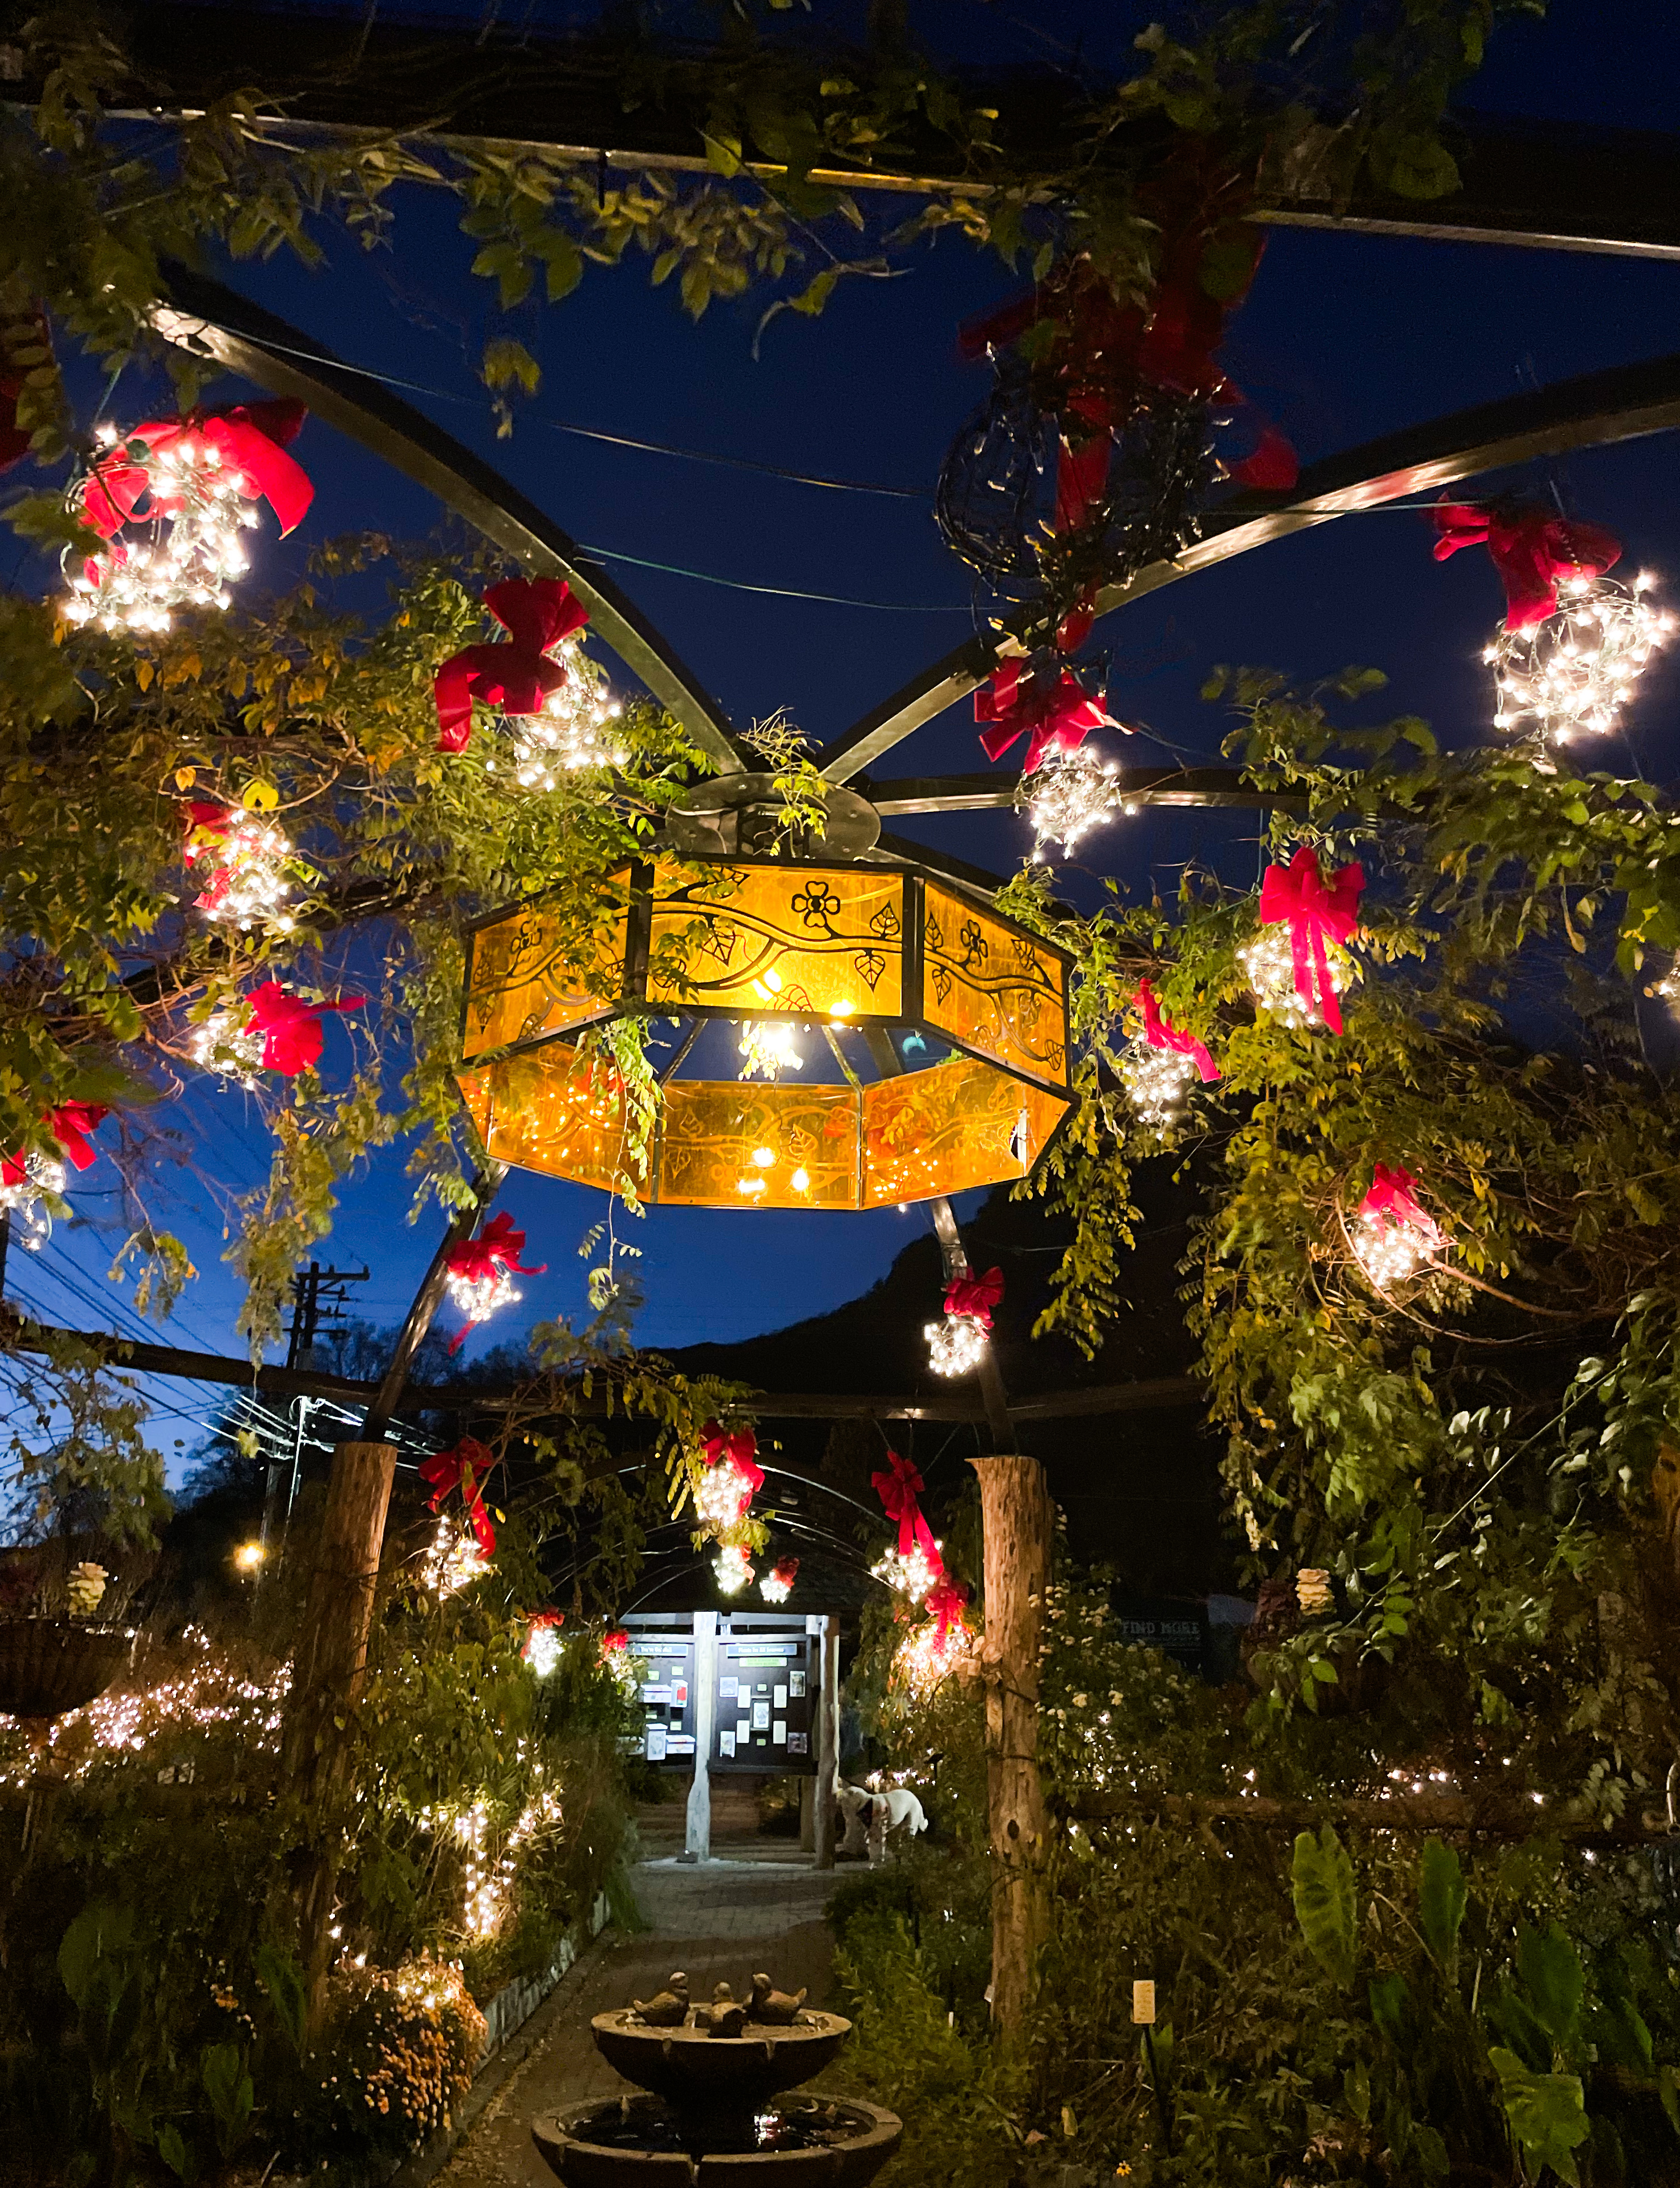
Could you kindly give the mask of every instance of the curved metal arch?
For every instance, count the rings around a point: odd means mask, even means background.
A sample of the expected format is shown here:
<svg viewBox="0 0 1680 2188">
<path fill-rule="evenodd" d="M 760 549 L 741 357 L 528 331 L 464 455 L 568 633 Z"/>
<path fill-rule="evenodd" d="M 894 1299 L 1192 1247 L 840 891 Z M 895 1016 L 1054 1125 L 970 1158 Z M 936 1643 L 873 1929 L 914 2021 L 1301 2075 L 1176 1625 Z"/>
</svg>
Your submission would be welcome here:
<svg viewBox="0 0 1680 2188">
<path fill-rule="evenodd" d="M 1349 515 L 1542 457 L 1624 441 L 1680 426 L 1680 353 L 1585 375 L 1407 429 L 1308 467 L 1288 501 L 1277 495 L 1239 493 L 1208 514 L 1204 536 L 1175 561 L 1150 564 L 1126 584 L 1108 587 L 1097 597 L 1097 613 L 1104 616 L 1156 590 L 1260 547 Z M 818 765 L 830 781 L 846 782 L 988 679 L 999 656 L 997 641 L 972 639 L 865 715 L 821 754 Z M 940 809 L 923 798 L 912 809 Z"/>
<path fill-rule="evenodd" d="M 721 773 L 740 772 L 744 764 L 724 713 L 667 640 L 611 578 L 588 562 L 575 542 L 489 465 L 381 383 L 348 367 L 313 338 L 215 280 L 177 263 L 165 267 L 171 296 L 152 307 L 152 324 L 167 341 L 199 355 L 209 354 L 223 366 L 278 396 L 294 398 L 414 482 L 538 574 L 564 578 L 589 611 L 593 629 L 678 721 Z"/>
</svg>

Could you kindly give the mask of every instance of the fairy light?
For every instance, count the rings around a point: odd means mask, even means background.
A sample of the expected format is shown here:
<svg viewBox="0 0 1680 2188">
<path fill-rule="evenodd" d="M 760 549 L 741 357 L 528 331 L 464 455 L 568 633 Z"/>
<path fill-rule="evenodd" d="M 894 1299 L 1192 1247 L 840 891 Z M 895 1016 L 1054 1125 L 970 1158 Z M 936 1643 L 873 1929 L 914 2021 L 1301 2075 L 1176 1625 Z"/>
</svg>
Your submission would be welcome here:
<svg viewBox="0 0 1680 2188">
<path fill-rule="evenodd" d="M 600 670 L 583 651 L 577 635 L 561 640 L 551 657 L 566 672 L 566 682 L 547 696 L 540 713 L 509 718 L 516 780 L 523 789 L 554 790 L 564 776 L 584 770 L 624 766 L 628 753 L 616 740 L 614 726 L 622 716 L 622 704 L 613 697 Z"/>
<path fill-rule="evenodd" d="M 731 1544 L 724 1546 L 713 1563 L 713 1571 L 720 1591 L 730 1597 L 737 1594 L 753 1581 L 754 1571 L 744 1547 Z"/>
<path fill-rule="evenodd" d="M 152 516 L 130 526 L 72 574 L 59 609 L 66 622 L 133 634 L 168 631 L 177 614 L 186 609 L 226 609 L 232 601 L 227 587 L 250 569 L 240 533 L 258 522 L 257 510 L 244 499 L 240 475 L 224 465 L 219 450 L 193 432 L 157 450 L 138 440 L 123 444 L 113 428 L 100 427 L 98 437 L 107 452 L 121 450 L 121 462 L 145 471 Z"/>
<path fill-rule="evenodd" d="M 905 1688 L 913 1700 L 927 1699 L 944 1679 L 958 1671 L 974 1654 L 974 1636 L 963 1621 L 952 1620 L 941 1638 L 938 1621 L 931 1619 L 920 1625 L 898 1647 L 893 1658 L 892 1678 Z"/>
<path fill-rule="evenodd" d="M 804 1059 L 798 1046 L 793 1026 L 785 1021 L 744 1021 L 740 1027 L 739 1052 L 743 1059 L 738 1075 L 743 1081 L 758 1075 L 773 1083 L 783 1070 L 802 1070 Z"/>
<path fill-rule="evenodd" d="M 1368 1279 L 1380 1290 L 1406 1281 L 1434 1260 L 1442 1243 L 1439 1230 L 1431 1223 L 1425 1228 L 1412 1221 L 1397 1220 L 1389 1212 L 1376 1213 L 1361 1210 L 1356 1219 L 1351 1239 L 1353 1252 Z"/>
<path fill-rule="evenodd" d="M 781 1559 L 759 1583 L 761 1596 L 768 1604 L 779 1604 L 787 1600 L 792 1591 L 797 1576 L 798 1560 L 792 1557 Z"/>
<path fill-rule="evenodd" d="M 246 1009 L 220 1009 L 190 1031 L 188 1046 L 191 1061 L 200 1069 L 213 1072 L 248 1088 L 256 1087 L 265 1043 L 262 1031 L 249 1024 Z"/>
<path fill-rule="evenodd" d="M 951 1379 L 970 1373 L 978 1367 L 986 1352 L 989 1339 L 985 1326 L 976 1316 L 948 1313 L 939 1320 L 924 1324 L 924 1334 L 927 1341 L 930 1367 L 934 1373 Z"/>
<path fill-rule="evenodd" d="M 915 1603 L 921 1603 L 945 1575 L 938 1541 L 931 1559 L 921 1542 L 915 1542 L 908 1554 L 890 1548 L 871 1570 L 874 1577 Z"/>
<path fill-rule="evenodd" d="M 451 1270 L 446 1273 L 445 1283 L 449 1299 L 471 1324 L 476 1325 L 488 1321 L 500 1308 L 522 1298 L 506 1268 L 498 1263 L 489 1275 L 471 1276 Z"/>
<path fill-rule="evenodd" d="M 1158 1130 L 1166 1129 L 1181 1119 L 1188 1095 L 1200 1076 L 1193 1057 L 1171 1049 L 1154 1047 L 1145 1040 L 1134 1040 L 1120 1060 L 1120 1074 L 1129 1101 L 1140 1122 Z"/>
<path fill-rule="evenodd" d="M 484 1555 L 473 1535 L 464 1530 L 448 1514 L 440 1516 L 433 1537 L 420 1560 L 420 1585 L 443 1600 L 475 1582 L 492 1569 L 490 1559 Z"/>
<path fill-rule="evenodd" d="M 463 1892 L 461 1922 L 468 1935 L 481 1939 L 493 1937 L 501 1929 L 512 1911 L 520 1862 L 537 1839 L 555 1830 L 562 1819 L 563 1803 L 558 1790 L 539 1785 L 498 1844 L 493 1843 L 491 1813 L 482 1798 L 464 1809 L 426 1808 L 420 1811 L 420 1823 L 433 1834 L 452 1837 L 459 1852 Z M 543 1778 L 543 1765 L 533 1765 L 533 1776 Z M 527 1743 L 518 1742 L 518 1756 L 522 1761 Z"/>
<path fill-rule="evenodd" d="M 13 1218 L 13 1233 L 26 1250 L 38 1252 L 42 1243 L 52 1236 L 52 1219 L 42 1197 L 61 1198 L 66 1181 L 65 1167 L 58 1159 L 31 1149 L 14 1159 L 22 1167 L 23 1176 L 15 1181 L 0 1185 L 0 1210 Z"/>
<path fill-rule="evenodd" d="M 240 930 L 264 924 L 282 933 L 292 931 L 296 922 L 284 904 L 293 886 L 285 869 L 294 854 L 294 847 L 283 831 L 252 815 L 232 816 L 224 837 L 189 848 L 188 856 L 206 863 L 205 886 L 195 904 L 208 919 L 223 922 Z"/>
<path fill-rule="evenodd" d="M 1615 727 L 1621 709 L 1631 699 L 1632 685 L 1675 628 L 1675 617 L 1646 601 L 1655 578 L 1642 572 L 1630 588 L 1612 579 L 1577 577 L 1563 581 L 1557 612 L 1525 630 L 1502 629 L 1484 651 L 1483 660 L 1495 669 L 1495 728 L 1533 730 L 1542 740 L 1564 743 L 1580 733 L 1604 733 Z"/>
<path fill-rule="evenodd" d="M 1324 1023 L 1316 1001 L 1302 996 L 1297 990 L 1293 941 L 1288 926 L 1281 922 L 1264 928 L 1237 954 L 1259 1005 L 1291 1029 L 1317 1026 Z M 1325 942 L 1325 983 L 1334 994 L 1340 995 L 1348 984 L 1352 972 L 1349 955 L 1337 943 Z"/>
<path fill-rule="evenodd" d="M 727 1456 L 703 1469 L 694 1498 L 697 1515 L 708 1527 L 722 1531 L 737 1525 L 744 1515 L 755 1492 L 752 1481 Z"/>
<path fill-rule="evenodd" d="M 562 1640 L 559 1625 L 552 1621 L 533 1621 L 529 1630 L 522 1652 L 524 1661 L 539 1679 L 550 1677 L 558 1666 L 562 1651 Z"/>
<path fill-rule="evenodd" d="M 1046 842 L 1059 842 L 1069 855 L 1081 837 L 1111 819 L 1119 800 L 1116 782 L 1118 763 L 1103 758 L 1088 744 L 1070 751 L 1053 750 L 1018 786 L 1015 808 L 1026 815 L 1035 833 L 1034 859 L 1043 860 Z"/>
</svg>

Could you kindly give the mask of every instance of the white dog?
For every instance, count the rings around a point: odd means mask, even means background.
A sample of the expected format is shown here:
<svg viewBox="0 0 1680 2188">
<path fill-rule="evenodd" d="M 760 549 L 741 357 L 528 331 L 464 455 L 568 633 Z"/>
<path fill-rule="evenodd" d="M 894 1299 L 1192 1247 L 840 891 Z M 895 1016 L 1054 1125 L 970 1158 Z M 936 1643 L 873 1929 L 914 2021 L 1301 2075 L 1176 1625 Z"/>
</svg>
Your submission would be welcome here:
<svg viewBox="0 0 1680 2188">
<path fill-rule="evenodd" d="M 917 1796 L 905 1788 L 892 1788 L 872 1792 L 857 1787 L 842 1787 L 841 1798 L 846 1807 L 849 1837 L 854 1813 L 861 1822 L 864 1811 L 867 1812 L 867 1848 L 870 1864 L 877 1865 L 885 1858 L 889 1840 L 895 1841 L 899 1850 L 917 1834 L 927 1830 L 926 1814 Z"/>
</svg>

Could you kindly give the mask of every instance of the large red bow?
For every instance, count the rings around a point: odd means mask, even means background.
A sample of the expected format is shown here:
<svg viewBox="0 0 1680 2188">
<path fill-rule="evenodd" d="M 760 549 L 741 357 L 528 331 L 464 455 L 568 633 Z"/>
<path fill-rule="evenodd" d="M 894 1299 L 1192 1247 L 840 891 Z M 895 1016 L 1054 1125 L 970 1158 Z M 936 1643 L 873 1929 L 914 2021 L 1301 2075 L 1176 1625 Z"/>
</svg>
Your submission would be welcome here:
<svg viewBox="0 0 1680 2188">
<path fill-rule="evenodd" d="M 1263 923 L 1287 922 L 1290 929 L 1295 990 L 1309 1010 L 1316 1009 L 1329 1031 L 1339 1035 L 1345 1029 L 1336 992 L 1328 978 L 1325 943 L 1346 944 L 1356 932 L 1358 899 L 1365 882 L 1361 867 L 1354 862 L 1339 868 L 1327 883 L 1322 873 L 1316 851 L 1303 845 L 1297 849 L 1288 868 L 1274 864 L 1263 874 L 1259 914 Z"/>
<path fill-rule="evenodd" d="M 459 1487 L 463 1503 L 481 1551 L 488 1558 L 494 1553 L 496 1535 L 483 1500 L 482 1485 L 499 1462 L 487 1446 L 469 1436 L 453 1447 L 424 1460 L 418 1468 L 422 1479 L 432 1486 L 430 1509 L 437 1514 L 448 1497 Z"/>
<path fill-rule="evenodd" d="M 526 1244 L 527 1232 L 515 1227 L 511 1215 L 504 1210 L 475 1238 L 459 1242 L 448 1255 L 446 1264 L 449 1272 L 471 1283 L 493 1278 L 502 1271 L 527 1274 L 546 1273 L 546 1265 L 529 1268 L 520 1260 Z"/>
<path fill-rule="evenodd" d="M 587 612 L 572 597 L 568 584 L 553 578 L 507 580 L 490 589 L 483 603 L 510 633 L 510 641 L 470 646 L 448 658 L 437 672 L 434 689 L 440 730 L 438 749 L 451 752 L 464 751 L 471 739 L 474 697 L 516 716 L 539 713 L 547 696 L 567 682 L 566 668 L 548 657 L 555 646 L 588 622 Z"/>
<path fill-rule="evenodd" d="M 1614 566 L 1621 556 L 1621 543 L 1605 527 L 1568 521 L 1539 506 L 1505 517 L 1494 507 L 1441 504 L 1432 512 L 1437 536 L 1433 555 L 1440 561 L 1466 546 L 1485 544 L 1503 584 L 1507 602 L 1506 629 L 1515 633 L 1531 629 L 1557 611 L 1559 584 L 1572 577 L 1598 578 Z"/>
<path fill-rule="evenodd" d="M 313 1004 L 288 993 L 277 979 L 257 987 L 247 995 L 250 1025 L 264 1035 L 262 1067 L 290 1076 L 318 1063 L 324 1044 L 321 1019 L 325 1012 L 348 1012 L 362 1009 L 366 999 L 358 996 Z"/>
<path fill-rule="evenodd" d="M 1446 1241 L 1439 1227 L 1417 1200 L 1414 1191 L 1416 1180 L 1406 1169 L 1378 1162 L 1374 1167 L 1373 1182 L 1361 1204 L 1361 1215 L 1376 1219 L 1385 1217 L 1392 1226 L 1411 1229 L 1418 1235 L 1419 1243 L 1428 1253 L 1436 1252 Z"/>
<path fill-rule="evenodd" d="M 936 1575 L 943 1571 L 942 1559 L 917 1500 L 925 1482 L 911 1462 L 895 1452 L 889 1452 L 890 1470 L 872 1474 L 871 1483 L 880 1497 L 886 1517 L 899 1525 L 898 1549 L 900 1556 L 907 1559 L 918 1546 Z"/>
<path fill-rule="evenodd" d="M 926 1607 L 937 1622 L 935 1648 L 943 1652 L 953 1628 L 961 1626 L 970 1593 L 967 1586 L 945 1575 L 928 1594 Z"/>
<path fill-rule="evenodd" d="M 1023 773 L 1032 774 L 1049 750 L 1075 751 L 1092 729 L 1111 720 L 1100 702 L 1088 696 L 1072 670 L 1063 668 L 1051 684 L 1023 678 L 1021 661 L 1012 657 L 998 664 L 989 685 L 975 692 L 975 719 L 996 725 L 981 736 L 979 742 L 989 759 L 996 762 L 1024 735 L 1029 741 Z"/>
<path fill-rule="evenodd" d="M 948 1283 L 944 1299 L 944 1311 L 948 1314 L 971 1317 L 989 1330 L 992 1325 L 992 1310 L 1001 1303 L 1006 1288 L 1001 1270 L 995 1266 L 978 1279 L 968 1274 L 953 1277 Z"/>
<path fill-rule="evenodd" d="M 89 1168 L 98 1155 L 88 1136 L 110 1112 L 106 1105 L 73 1102 L 58 1106 L 43 1113 L 43 1120 L 65 1159 L 79 1172 Z M 14 1187 L 27 1182 L 25 1157 L 16 1153 L 0 1160 L 0 1186 Z"/>
<path fill-rule="evenodd" d="M 1194 1061 L 1202 1080 L 1206 1084 L 1218 1080 L 1221 1075 L 1205 1045 L 1186 1030 L 1174 1027 L 1162 1013 L 1148 978 L 1141 978 L 1134 1001 L 1142 1012 L 1147 1045 L 1189 1057 Z"/>
<path fill-rule="evenodd" d="M 600 1644 L 603 1653 L 608 1655 L 629 1652 L 631 1638 L 626 1629 L 611 1629 L 602 1635 Z"/>
<path fill-rule="evenodd" d="M 234 824 L 234 816 L 230 809 L 220 803 L 201 800 L 184 801 L 181 808 L 189 850 L 195 837 L 203 837 L 209 846 L 218 846 L 225 842 Z"/>
<path fill-rule="evenodd" d="M 306 472 L 286 451 L 307 415 L 302 404 L 282 399 L 143 422 L 125 437 L 144 443 L 155 458 L 174 449 L 194 458 L 213 449 L 238 491 L 247 499 L 266 499 L 274 511 L 283 535 L 294 529 L 312 505 L 313 488 Z M 170 516 L 179 505 L 181 497 L 168 491 L 166 467 L 133 463 L 122 446 L 94 458 L 82 499 L 87 524 L 109 540 L 131 519 L 150 489 L 149 516 Z"/>
<path fill-rule="evenodd" d="M 741 1501 L 742 1511 L 764 1484 L 764 1475 L 756 1462 L 756 1435 L 749 1426 L 726 1432 L 715 1419 L 706 1422 L 700 1431 L 703 1463 L 709 1469 L 723 1464 L 730 1464 L 741 1477 L 746 1486 Z"/>
</svg>

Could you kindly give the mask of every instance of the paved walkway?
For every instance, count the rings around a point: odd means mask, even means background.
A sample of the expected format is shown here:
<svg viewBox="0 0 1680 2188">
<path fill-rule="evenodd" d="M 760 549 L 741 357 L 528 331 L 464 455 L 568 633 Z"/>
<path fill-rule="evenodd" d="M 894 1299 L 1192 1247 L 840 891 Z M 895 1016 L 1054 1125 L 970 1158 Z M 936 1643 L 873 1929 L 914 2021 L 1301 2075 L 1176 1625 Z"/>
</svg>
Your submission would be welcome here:
<svg viewBox="0 0 1680 2188">
<path fill-rule="evenodd" d="M 836 1875 L 819 1873 L 797 1851 L 797 1840 L 714 1836 L 722 1858 L 699 1866 L 655 1853 L 631 1873 L 647 1931 L 630 1938 L 610 1933 L 567 1976 L 533 2022 L 534 2048 L 490 2101 L 442 2175 L 443 2188 L 555 2188 L 554 2180 L 530 2142 L 530 2120 L 574 2104 L 622 2094 L 628 2087 L 595 2052 L 589 2026 L 592 2015 L 655 1993 L 676 1968 L 688 1972 L 692 1996 L 705 2000 L 720 1979 L 744 1997 L 754 1971 L 764 1969 L 781 1989 L 809 1988 L 813 2005 L 823 2002 L 831 1977 L 830 1939 L 820 1914 Z M 643 1842 L 659 1845 L 670 1810 L 643 1814 Z"/>
</svg>

